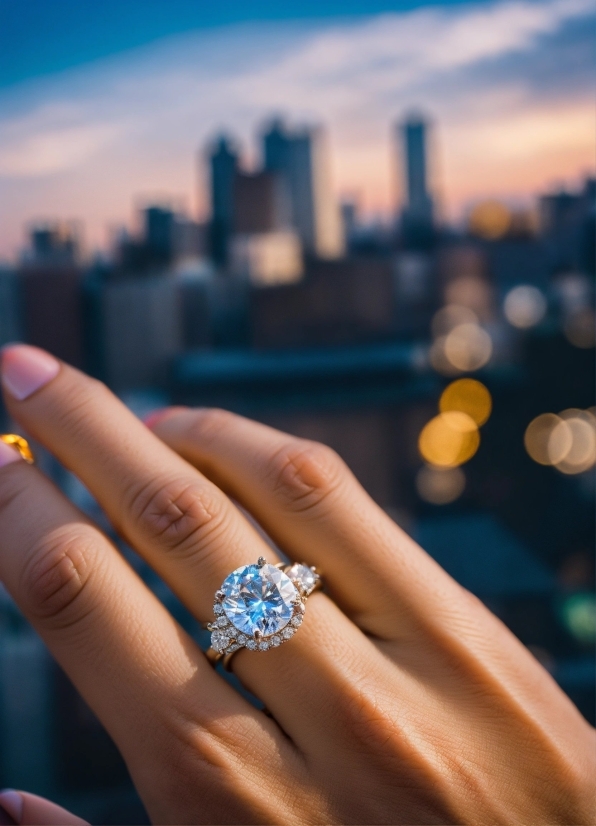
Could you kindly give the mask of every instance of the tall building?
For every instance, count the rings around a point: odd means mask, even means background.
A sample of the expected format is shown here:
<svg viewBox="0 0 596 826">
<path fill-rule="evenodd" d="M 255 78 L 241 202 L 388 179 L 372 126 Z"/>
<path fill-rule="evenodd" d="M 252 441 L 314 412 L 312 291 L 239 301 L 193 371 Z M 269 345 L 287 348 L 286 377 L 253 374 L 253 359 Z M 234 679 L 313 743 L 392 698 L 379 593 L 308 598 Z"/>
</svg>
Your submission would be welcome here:
<svg viewBox="0 0 596 826">
<path fill-rule="evenodd" d="M 76 222 L 65 222 L 53 221 L 33 225 L 30 229 L 30 236 L 31 244 L 24 257 L 25 262 L 43 266 L 52 265 L 62 266 L 75 264 L 79 256 L 80 244 L 80 229 Z"/>
<path fill-rule="evenodd" d="M 318 129 L 289 130 L 281 121 L 275 120 L 263 136 L 264 169 L 281 175 L 289 196 L 291 223 L 298 233 L 304 249 L 309 254 L 323 258 L 337 258 L 344 254 L 344 241 L 339 210 L 334 200 L 330 182 L 329 168 L 323 133 Z"/>
<path fill-rule="evenodd" d="M 230 142 L 225 136 L 221 136 L 212 148 L 209 157 L 211 179 L 210 183 L 211 209 L 211 251 L 214 261 L 222 266 L 227 262 L 229 238 L 233 230 L 234 216 L 234 184 L 238 166 L 238 157 Z"/>
<path fill-rule="evenodd" d="M 253 173 L 248 173 L 237 171 L 234 178 L 233 197 L 233 224 L 234 232 L 242 234 L 270 232 L 289 228 L 291 221 L 287 194 L 282 176 L 278 172 L 264 171 Z"/>
<path fill-rule="evenodd" d="M 174 222 L 175 216 L 173 210 L 167 207 L 152 205 L 143 210 L 144 224 L 144 240 L 152 257 L 157 261 L 167 263 L 171 261 L 173 253 L 174 229 Z"/>
<path fill-rule="evenodd" d="M 50 224 L 33 227 L 30 232 L 30 246 L 23 256 L 21 264 L 17 269 L 18 296 L 23 340 L 30 344 L 43 348 L 78 368 L 84 366 L 84 337 L 82 285 L 83 269 L 77 262 L 78 254 L 78 237 L 71 225 Z"/>
<path fill-rule="evenodd" d="M 98 314 L 103 360 L 103 377 L 110 387 L 119 392 L 154 387 L 163 387 L 166 382 L 169 362 L 181 349 L 182 326 L 179 283 L 167 276 L 132 278 L 105 284 L 100 288 L 95 310 Z"/>
<path fill-rule="evenodd" d="M 405 201 L 402 213 L 402 230 L 406 237 L 420 236 L 426 233 L 433 227 L 433 201 L 429 190 L 428 159 L 428 122 L 418 115 L 412 114 L 397 126 L 400 149 Z"/>
<path fill-rule="evenodd" d="M 7 343 L 20 339 L 22 335 L 21 318 L 21 308 L 19 292 L 19 284 L 17 272 L 11 268 L 0 266 L 0 347 Z"/>
</svg>

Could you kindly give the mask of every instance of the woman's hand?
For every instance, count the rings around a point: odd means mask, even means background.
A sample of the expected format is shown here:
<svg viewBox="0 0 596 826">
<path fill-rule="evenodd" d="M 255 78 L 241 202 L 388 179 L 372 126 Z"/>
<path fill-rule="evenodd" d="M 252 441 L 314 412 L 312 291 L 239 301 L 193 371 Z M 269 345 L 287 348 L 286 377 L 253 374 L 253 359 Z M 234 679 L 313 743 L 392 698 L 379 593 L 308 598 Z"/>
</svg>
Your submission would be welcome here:
<svg viewBox="0 0 596 826">
<path fill-rule="evenodd" d="M 238 501 L 291 559 L 315 565 L 324 572 L 328 592 L 310 596 L 303 626 L 290 642 L 265 653 L 240 650 L 232 667 L 245 686 L 263 701 L 272 717 L 254 708 L 215 672 L 203 654 L 134 573 L 104 535 L 36 469 L 19 460 L 13 449 L 0 443 L 0 578 L 118 745 L 151 818 L 156 823 L 396 824 L 467 823 L 577 824 L 594 822 L 595 734 L 542 667 L 482 604 L 459 586 L 372 502 L 337 455 L 322 445 L 294 438 L 224 411 L 169 409 L 147 429 L 102 385 L 34 348 L 19 346 L 3 351 L 2 376 L 8 410 L 24 430 L 44 445 L 92 491 L 121 535 L 146 559 L 200 621 L 212 620 L 213 593 L 231 571 L 264 555 L 273 564 L 279 559 L 232 501 Z"/>
</svg>

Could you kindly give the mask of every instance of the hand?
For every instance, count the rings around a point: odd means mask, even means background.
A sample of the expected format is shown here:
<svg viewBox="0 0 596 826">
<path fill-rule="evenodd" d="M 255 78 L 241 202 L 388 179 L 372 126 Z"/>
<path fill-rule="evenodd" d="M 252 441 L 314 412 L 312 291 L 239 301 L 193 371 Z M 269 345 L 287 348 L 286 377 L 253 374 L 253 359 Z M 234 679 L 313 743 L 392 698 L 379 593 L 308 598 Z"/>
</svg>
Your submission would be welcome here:
<svg viewBox="0 0 596 826">
<path fill-rule="evenodd" d="M 117 744 L 154 823 L 396 824 L 467 823 L 577 824 L 594 822 L 593 779 L 596 775 L 595 734 L 543 668 L 485 607 L 457 584 L 372 502 L 337 455 L 322 445 L 294 438 L 224 411 L 169 409 L 147 429 L 102 385 L 33 348 L 15 347 L 3 351 L 2 374 L 8 410 L 25 431 L 42 443 L 92 491 L 121 535 L 146 559 L 201 622 L 212 618 L 213 593 L 232 570 L 263 555 L 274 564 L 278 558 L 232 501 L 240 502 L 290 558 L 316 565 L 324 572 L 328 592 L 310 596 L 303 626 L 290 642 L 264 653 L 240 650 L 232 667 L 245 686 L 265 703 L 272 717 L 254 708 L 226 683 L 99 530 L 34 467 L 24 464 L 12 449 L 0 444 L 0 577 Z"/>
</svg>

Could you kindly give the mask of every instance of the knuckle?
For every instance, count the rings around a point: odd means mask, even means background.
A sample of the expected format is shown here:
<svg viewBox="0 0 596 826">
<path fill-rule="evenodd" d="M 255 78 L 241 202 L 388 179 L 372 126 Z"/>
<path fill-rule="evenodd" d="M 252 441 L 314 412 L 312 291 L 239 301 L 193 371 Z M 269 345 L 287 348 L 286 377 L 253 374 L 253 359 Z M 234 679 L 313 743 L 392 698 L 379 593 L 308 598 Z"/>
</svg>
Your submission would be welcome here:
<svg viewBox="0 0 596 826">
<path fill-rule="evenodd" d="M 98 558 L 97 547 L 90 530 L 68 530 L 60 529 L 43 538 L 33 550 L 29 562 L 23 569 L 20 586 L 26 608 L 36 618 L 55 627 L 65 628 L 76 624 L 88 614 L 91 609 L 90 602 L 82 598 L 93 571 L 97 569 Z"/>
<path fill-rule="evenodd" d="M 156 487 L 154 483 L 149 484 L 134 492 L 128 510 L 134 522 L 151 541 L 170 551 L 178 552 L 183 555 L 188 552 L 195 553 L 211 539 L 223 526 L 226 520 L 225 506 L 221 500 L 208 485 L 186 480 L 176 479 L 165 482 Z"/>
<path fill-rule="evenodd" d="M 272 457 L 268 471 L 272 481 L 275 494 L 291 509 L 298 512 L 313 510 L 337 489 L 346 472 L 345 464 L 332 449 L 320 443 L 300 440 L 293 440 L 288 443 Z"/>
</svg>

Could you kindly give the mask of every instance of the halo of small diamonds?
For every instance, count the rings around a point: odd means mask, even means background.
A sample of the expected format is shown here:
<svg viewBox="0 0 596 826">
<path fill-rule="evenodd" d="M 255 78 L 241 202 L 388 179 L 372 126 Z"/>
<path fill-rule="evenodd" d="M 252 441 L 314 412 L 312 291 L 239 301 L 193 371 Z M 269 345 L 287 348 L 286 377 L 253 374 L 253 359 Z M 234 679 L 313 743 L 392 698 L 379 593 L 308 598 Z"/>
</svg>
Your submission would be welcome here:
<svg viewBox="0 0 596 826">
<path fill-rule="evenodd" d="M 298 563 L 285 567 L 268 565 L 262 556 L 256 564 L 237 569 L 229 575 L 216 593 L 213 609 L 215 619 L 207 626 L 211 632 L 211 646 L 219 655 L 230 654 L 244 647 L 254 651 L 265 651 L 283 644 L 292 638 L 303 622 L 306 598 L 320 583 L 320 577 L 314 568 Z"/>
</svg>

